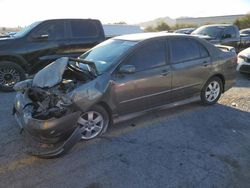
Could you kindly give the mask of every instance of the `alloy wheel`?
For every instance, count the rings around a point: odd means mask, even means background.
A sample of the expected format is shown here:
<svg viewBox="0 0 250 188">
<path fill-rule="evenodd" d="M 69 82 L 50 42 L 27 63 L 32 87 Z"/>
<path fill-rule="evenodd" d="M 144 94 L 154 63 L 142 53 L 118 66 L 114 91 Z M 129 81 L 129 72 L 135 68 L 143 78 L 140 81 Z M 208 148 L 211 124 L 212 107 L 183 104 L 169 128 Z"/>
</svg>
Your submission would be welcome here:
<svg viewBox="0 0 250 188">
<path fill-rule="evenodd" d="M 78 122 L 78 123 L 81 127 L 82 139 L 86 140 L 91 139 L 95 137 L 100 134 L 103 128 L 104 124 L 104 119 L 102 115 L 98 112 L 94 111 L 88 111 L 79 117 Z"/>
<path fill-rule="evenodd" d="M 213 82 L 209 83 L 206 89 L 205 94 L 206 99 L 208 102 L 212 102 L 216 100 L 218 97 L 220 93 L 221 87 L 220 89 L 220 84 L 216 81 L 211 81 Z"/>
<path fill-rule="evenodd" d="M 20 74 L 16 69 L 9 67 L 7 68 L 1 68 L 0 71 L 0 85 L 7 87 L 11 87 L 15 85 L 15 84 L 21 80 L 21 78 Z"/>
</svg>

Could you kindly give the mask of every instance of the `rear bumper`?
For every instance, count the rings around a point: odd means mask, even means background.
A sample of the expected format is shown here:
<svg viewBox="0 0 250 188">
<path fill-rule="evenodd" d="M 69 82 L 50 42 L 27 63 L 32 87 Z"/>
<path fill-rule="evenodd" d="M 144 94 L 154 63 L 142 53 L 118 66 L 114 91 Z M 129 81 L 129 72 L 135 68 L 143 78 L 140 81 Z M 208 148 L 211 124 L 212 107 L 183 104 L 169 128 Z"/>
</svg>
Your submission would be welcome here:
<svg viewBox="0 0 250 188">
<path fill-rule="evenodd" d="M 235 86 L 236 82 L 236 79 L 237 73 L 235 69 L 236 66 L 234 66 L 233 69 L 230 69 L 226 71 L 224 75 L 225 81 L 224 88 L 223 92 L 225 92 L 234 86 Z"/>
</svg>

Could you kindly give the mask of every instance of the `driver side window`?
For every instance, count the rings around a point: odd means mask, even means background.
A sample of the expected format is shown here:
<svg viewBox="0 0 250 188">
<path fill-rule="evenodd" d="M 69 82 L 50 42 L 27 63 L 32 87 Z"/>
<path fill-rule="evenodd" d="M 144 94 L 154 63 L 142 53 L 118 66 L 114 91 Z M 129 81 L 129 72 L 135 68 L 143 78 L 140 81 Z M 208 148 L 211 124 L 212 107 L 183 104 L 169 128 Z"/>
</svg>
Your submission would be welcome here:
<svg viewBox="0 0 250 188">
<path fill-rule="evenodd" d="M 38 30 L 33 33 L 33 36 L 37 36 L 36 37 L 44 35 L 48 35 L 48 40 L 57 40 L 64 39 L 65 35 L 65 33 L 64 22 L 48 22 L 50 23 L 46 23 L 41 26 Z"/>
</svg>

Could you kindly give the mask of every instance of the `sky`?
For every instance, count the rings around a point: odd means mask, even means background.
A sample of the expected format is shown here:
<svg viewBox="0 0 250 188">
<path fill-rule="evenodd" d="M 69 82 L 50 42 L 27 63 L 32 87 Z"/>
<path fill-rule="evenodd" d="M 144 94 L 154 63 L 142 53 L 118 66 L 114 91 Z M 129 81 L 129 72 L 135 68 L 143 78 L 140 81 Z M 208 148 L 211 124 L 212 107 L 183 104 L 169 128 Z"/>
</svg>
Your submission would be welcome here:
<svg viewBox="0 0 250 188">
<path fill-rule="evenodd" d="M 0 26 L 11 27 L 26 26 L 35 21 L 56 18 L 93 18 L 101 20 L 102 23 L 112 23 L 122 21 L 124 21 L 129 24 L 134 24 L 151 20 L 156 18 L 168 16 L 172 18 L 176 18 L 184 16 L 192 17 L 225 15 L 242 14 L 250 12 L 250 0 L 122 0 L 124 1 L 118 0 L 0 0 Z"/>
</svg>

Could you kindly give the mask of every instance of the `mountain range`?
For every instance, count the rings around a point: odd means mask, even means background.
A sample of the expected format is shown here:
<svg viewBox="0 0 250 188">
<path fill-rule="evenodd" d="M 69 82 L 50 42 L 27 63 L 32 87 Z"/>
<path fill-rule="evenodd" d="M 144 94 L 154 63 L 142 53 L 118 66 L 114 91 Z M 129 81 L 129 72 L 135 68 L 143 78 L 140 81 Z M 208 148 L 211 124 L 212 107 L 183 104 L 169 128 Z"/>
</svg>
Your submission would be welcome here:
<svg viewBox="0 0 250 188">
<path fill-rule="evenodd" d="M 155 27 L 159 22 L 164 22 L 171 26 L 175 24 L 176 22 L 176 20 L 169 17 L 160 17 L 162 18 L 157 18 L 153 20 L 148 21 L 139 23 L 138 25 L 140 25 L 142 27 L 146 27 L 151 26 Z"/>
</svg>

